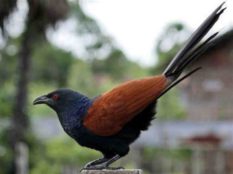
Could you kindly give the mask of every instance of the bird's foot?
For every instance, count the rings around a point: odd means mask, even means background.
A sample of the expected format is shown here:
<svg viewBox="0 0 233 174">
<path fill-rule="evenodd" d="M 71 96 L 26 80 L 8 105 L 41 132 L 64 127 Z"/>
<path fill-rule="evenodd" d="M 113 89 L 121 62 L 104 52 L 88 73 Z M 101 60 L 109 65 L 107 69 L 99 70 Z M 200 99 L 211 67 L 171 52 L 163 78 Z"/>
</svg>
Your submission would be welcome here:
<svg viewBox="0 0 233 174">
<path fill-rule="evenodd" d="M 116 167 L 118 168 L 113 167 L 109 167 L 109 165 L 113 163 L 115 161 L 119 159 L 121 157 L 118 155 L 117 155 L 113 156 L 114 157 L 107 159 L 109 158 L 104 158 L 97 160 L 94 161 L 89 163 L 83 167 L 80 171 L 85 170 L 101 170 L 106 169 L 113 170 L 124 169 L 121 167 Z"/>
<path fill-rule="evenodd" d="M 108 159 L 102 158 L 95 160 L 87 163 L 84 167 L 85 168 L 89 168 L 89 167 L 97 165 L 102 163 L 106 161 Z"/>
<path fill-rule="evenodd" d="M 100 165 L 96 164 L 95 166 L 92 162 L 88 163 L 84 166 L 85 167 L 81 169 L 80 172 L 84 170 L 100 170 L 105 169 L 103 168 L 107 166 L 104 165 Z"/>
<path fill-rule="evenodd" d="M 123 170 L 125 168 L 123 167 L 107 167 L 106 170 Z"/>
</svg>

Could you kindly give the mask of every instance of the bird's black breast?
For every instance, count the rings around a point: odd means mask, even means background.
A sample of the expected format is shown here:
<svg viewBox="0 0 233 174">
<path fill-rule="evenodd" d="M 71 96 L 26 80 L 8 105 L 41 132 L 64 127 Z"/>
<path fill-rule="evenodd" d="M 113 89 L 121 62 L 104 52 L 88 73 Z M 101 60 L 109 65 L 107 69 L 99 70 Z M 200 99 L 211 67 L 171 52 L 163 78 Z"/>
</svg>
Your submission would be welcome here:
<svg viewBox="0 0 233 174">
<path fill-rule="evenodd" d="M 141 132 L 142 131 L 147 130 L 150 125 L 152 120 L 153 120 L 156 113 L 156 109 L 155 111 L 156 106 L 156 102 L 149 104 L 142 112 L 141 112 L 129 122 L 125 125 L 121 131 L 115 136 L 120 138 L 121 139 L 125 139 L 123 140 L 129 144 L 130 144 L 136 140 L 139 136 Z"/>
<path fill-rule="evenodd" d="M 123 141 L 127 144 L 129 144 L 136 140 L 140 134 L 141 131 L 147 130 L 150 125 L 151 121 L 153 120 L 156 113 L 155 109 L 156 105 L 156 103 L 152 103 L 149 105 L 140 113 L 124 126 L 122 130 L 118 133 L 114 135 L 110 136 L 100 136 L 96 135 L 85 128 L 82 122 L 82 121 L 74 127 L 71 129 L 65 130 L 66 132 L 80 144 L 83 145 L 92 144 L 92 142 L 96 143 L 97 141 L 100 142 L 107 142 L 107 140 L 118 140 Z"/>
<path fill-rule="evenodd" d="M 149 127 L 150 123 L 153 118 L 155 114 L 155 103 L 148 105 L 145 109 L 132 120 L 127 124 L 124 127 L 120 132 L 114 135 L 110 136 L 98 136 L 86 129 L 82 122 L 71 129 L 67 130 L 65 130 L 72 138 L 82 146 L 88 147 L 102 152 L 104 154 L 120 154 L 124 155 L 128 153 L 129 147 L 130 144 L 137 139 L 140 134 L 141 131 L 145 130 Z"/>
</svg>

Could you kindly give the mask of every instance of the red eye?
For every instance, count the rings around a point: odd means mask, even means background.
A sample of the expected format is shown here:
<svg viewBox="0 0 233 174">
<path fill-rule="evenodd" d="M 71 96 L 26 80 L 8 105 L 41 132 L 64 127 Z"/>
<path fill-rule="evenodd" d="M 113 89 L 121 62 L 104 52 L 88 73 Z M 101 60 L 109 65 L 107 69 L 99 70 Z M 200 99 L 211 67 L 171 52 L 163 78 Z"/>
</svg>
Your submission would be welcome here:
<svg viewBox="0 0 233 174">
<path fill-rule="evenodd" d="M 56 101 L 59 100 L 60 96 L 59 98 L 59 95 L 55 94 L 52 96 L 52 99 Z"/>
</svg>

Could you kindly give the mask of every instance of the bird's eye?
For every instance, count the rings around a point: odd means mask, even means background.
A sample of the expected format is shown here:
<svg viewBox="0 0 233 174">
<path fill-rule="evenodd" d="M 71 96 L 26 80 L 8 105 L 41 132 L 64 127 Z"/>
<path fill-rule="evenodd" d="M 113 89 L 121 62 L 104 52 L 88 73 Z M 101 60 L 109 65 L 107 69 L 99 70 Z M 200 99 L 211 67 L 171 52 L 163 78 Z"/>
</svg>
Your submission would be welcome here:
<svg viewBox="0 0 233 174">
<path fill-rule="evenodd" d="M 60 98 L 58 94 L 54 94 L 52 97 L 53 100 L 56 101 L 60 99 L 58 98 Z"/>
</svg>

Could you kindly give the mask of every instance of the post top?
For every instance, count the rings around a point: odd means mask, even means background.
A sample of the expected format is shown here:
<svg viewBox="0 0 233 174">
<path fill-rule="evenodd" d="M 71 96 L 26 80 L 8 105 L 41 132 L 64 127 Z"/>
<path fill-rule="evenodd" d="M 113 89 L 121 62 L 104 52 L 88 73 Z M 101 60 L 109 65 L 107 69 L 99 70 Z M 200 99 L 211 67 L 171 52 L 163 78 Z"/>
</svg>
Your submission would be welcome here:
<svg viewBox="0 0 233 174">
<path fill-rule="evenodd" d="M 107 170 L 103 169 L 105 170 L 84 170 L 80 173 L 83 174 L 142 174 L 142 170 L 140 169 L 127 169 L 111 170 Z"/>
</svg>

